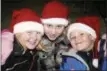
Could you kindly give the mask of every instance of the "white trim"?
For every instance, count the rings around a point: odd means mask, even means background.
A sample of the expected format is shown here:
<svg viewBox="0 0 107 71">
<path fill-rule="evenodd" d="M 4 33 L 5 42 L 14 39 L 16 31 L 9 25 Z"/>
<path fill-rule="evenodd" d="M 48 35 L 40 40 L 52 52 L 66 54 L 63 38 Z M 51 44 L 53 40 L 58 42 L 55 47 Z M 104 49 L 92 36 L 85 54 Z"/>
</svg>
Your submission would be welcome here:
<svg viewBox="0 0 107 71">
<path fill-rule="evenodd" d="M 64 18 L 50 18 L 46 19 L 42 19 L 40 20 L 44 23 L 42 24 L 51 24 L 58 25 L 62 25 L 67 26 L 68 24 L 68 20 Z"/>
<path fill-rule="evenodd" d="M 87 25 L 86 25 L 82 23 L 74 23 L 70 25 L 68 30 L 67 35 L 68 39 L 70 39 L 70 34 L 72 31 L 77 29 L 80 30 L 84 31 L 90 34 L 91 34 L 95 39 L 97 35 L 96 34 L 95 30 Z"/>
<path fill-rule="evenodd" d="M 31 30 L 29 31 L 37 31 L 42 33 L 43 36 L 44 32 L 43 25 L 37 22 L 27 21 L 25 21 L 23 22 L 16 23 L 16 25 L 14 25 L 14 26 L 13 30 L 14 28 L 13 33 L 19 33 L 23 32 Z"/>
</svg>

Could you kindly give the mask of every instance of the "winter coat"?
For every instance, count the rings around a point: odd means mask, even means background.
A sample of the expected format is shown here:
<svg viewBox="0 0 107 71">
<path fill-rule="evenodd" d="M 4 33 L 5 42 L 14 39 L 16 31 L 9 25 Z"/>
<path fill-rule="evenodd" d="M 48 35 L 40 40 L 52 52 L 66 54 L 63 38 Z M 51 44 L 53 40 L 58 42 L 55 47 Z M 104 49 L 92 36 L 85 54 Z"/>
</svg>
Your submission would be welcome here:
<svg viewBox="0 0 107 71">
<path fill-rule="evenodd" d="M 46 71 L 56 71 L 54 70 L 59 69 L 59 65 L 61 62 L 61 57 L 60 59 L 61 55 L 60 54 L 64 51 L 65 51 L 67 47 L 66 48 L 67 44 L 67 41 L 64 42 L 63 39 L 64 41 L 64 37 L 61 37 L 54 41 L 53 42 L 51 41 L 46 37 L 44 37 L 40 43 L 39 45 L 42 45 L 40 46 L 46 50 L 47 51 L 38 51 L 39 57 L 41 60 L 41 69 L 45 70 Z"/>
<path fill-rule="evenodd" d="M 81 51 L 78 52 L 72 49 L 71 49 L 67 52 L 66 52 L 62 55 L 63 59 L 62 63 L 60 67 L 60 70 L 70 70 L 73 71 L 71 70 L 77 71 L 75 70 L 89 71 L 99 71 L 97 69 L 92 66 L 92 51 L 88 52 L 79 52 Z"/>
<path fill-rule="evenodd" d="M 24 51 L 23 47 L 15 40 L 14 39 L 14 44 L 12 53 L 10 55 L 6 61 L 4 65 L 1 66 L 1 71 L 37 71 L 37 66 L 36 63 L 37 65 L 36 57 L 37 59 L 35 52 L 35 51 L 28 50 Z"/>
</svg>

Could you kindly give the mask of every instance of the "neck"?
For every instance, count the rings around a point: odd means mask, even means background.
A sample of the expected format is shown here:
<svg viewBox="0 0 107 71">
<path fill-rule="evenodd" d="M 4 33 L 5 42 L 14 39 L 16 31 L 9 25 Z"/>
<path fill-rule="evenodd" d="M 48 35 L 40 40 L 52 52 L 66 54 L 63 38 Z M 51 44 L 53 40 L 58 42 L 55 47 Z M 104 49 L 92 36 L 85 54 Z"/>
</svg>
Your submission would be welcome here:
<svg viewBox="0 0 107 71">
<path fill-rule="evenodd" d="M 87 52 L 93 49 L 94 48 L 94 44 L 93 44 L 85 50 L 83 50 Z"/>
</svg>

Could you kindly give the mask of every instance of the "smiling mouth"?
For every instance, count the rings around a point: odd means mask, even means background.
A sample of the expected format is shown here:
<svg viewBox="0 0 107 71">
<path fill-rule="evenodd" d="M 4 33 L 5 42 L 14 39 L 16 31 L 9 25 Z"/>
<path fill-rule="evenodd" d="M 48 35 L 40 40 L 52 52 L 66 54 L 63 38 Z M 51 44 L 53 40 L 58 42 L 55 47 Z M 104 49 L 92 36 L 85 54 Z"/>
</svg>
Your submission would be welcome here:
<svg viewBox="0 0 107 71">
<path fill-rule="evenodd" d="M 50 36 L 51 38 L 55 38 L 55 36 Z"/>
<path fill-rule="evenodd" d="M 78 42 L 80 43 L 76 43 L 76 45 L 82 44 L 82 42 Z"/>
<path fill-rule="evenodd" d="M 27 41 L 32 45 L 35 45 L 36 42 Z"/>
<path fill-rule="evenodd" d="M 56 37 L 52 37 L 50 38 L 54 38 Z"/>
</svg>

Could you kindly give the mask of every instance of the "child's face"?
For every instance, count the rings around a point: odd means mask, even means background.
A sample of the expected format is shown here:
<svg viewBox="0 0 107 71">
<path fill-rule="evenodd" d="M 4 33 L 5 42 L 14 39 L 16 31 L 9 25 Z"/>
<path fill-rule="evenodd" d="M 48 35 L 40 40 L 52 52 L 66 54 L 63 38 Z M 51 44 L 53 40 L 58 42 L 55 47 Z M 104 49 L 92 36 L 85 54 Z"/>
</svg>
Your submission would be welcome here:
<svg viewBox="0 0 107 71">
<path fill-rule="evenodd" d="M 73 30 L 75 31 L 71 32 L 70 37 L 70 42 L 73 48 L 77 50 L 78 51 L 88 51 L 92 49 L 94 44 L 94 40 L 95 40 L 91 35 L 83 31 L 79 30 Z"/>
<path fill-rule="evenodd" d="M 44 24 L 44 28 L 46 36 L 51 40 L 54 40 L 59 37 L 62 33 L 64 29 L 64 26 L 62 25 L 54 25 L 48 24 Z"/>
<path fill-rule="evenodd" d="M 42 34 L 39 32 L 31 31 L 27 31 L 29 32 L 24 32 L 16 35 L 17 38 L 21 44 L 23 46 L 28 49 L 32 49 L 36 48 L 37 44 L 38 44 L 42 37 Z"/>
</svg>

